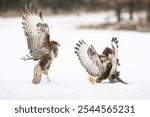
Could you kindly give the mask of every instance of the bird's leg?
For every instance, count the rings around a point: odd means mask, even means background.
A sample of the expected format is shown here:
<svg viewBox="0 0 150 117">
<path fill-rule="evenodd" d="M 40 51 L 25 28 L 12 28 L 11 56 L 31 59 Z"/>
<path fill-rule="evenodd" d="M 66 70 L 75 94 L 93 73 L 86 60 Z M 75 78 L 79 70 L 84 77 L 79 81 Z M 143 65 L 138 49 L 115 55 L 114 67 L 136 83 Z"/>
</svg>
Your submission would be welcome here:
<svg viewBox="0 0 150 117">
<path fill-rule="evenodd" d="M 99 76 L 96 80 L 96 83 L 101 83 L 103 79 L 100 77 Z"/>
<path fill-rule="evenodd" d="M 92 83 L 93 85 L 96 81 L 96 78 L 95 78 L 91 76 L 89 76 L 88 79 L 88 81 Z"/>
<path fill-rule="evenodd" d="M 48 76 L 48 69 L 45 67 L 43 71 L 44 74 Z"/>
<path fill-rule="evenodd" d="M 46 77 L 50 83 L 50 79 L 48 75 L 48 69 L 45 67 L 43 71 L 43 73 L 48 77 Z"/>
</svg>

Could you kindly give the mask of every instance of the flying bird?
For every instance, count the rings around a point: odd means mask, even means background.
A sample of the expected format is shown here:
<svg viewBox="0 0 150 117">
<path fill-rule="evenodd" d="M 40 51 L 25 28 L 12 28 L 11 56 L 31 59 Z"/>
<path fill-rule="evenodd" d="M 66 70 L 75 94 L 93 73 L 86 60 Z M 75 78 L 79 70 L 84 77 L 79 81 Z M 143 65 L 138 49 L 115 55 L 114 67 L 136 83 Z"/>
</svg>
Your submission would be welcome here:
<svg viewBox="0 0 150 117">
<path fill-rule="evenodd" d="M 91 83 L 92 81 L 92 85 L 94 82 L 98 83 L 103 82 L 101 81 L 108 79 L 111 83 L 120 82 L 121 82 L 125 84 L 127 83 L 122 80 L 121 80 L 119 76 L 121 72 L 117 71 L 117 66 L 119 66 L 120 65 L 118 57 L 118 42 L 117 38 L 113 37 L 111 41 L 111 44 L 112 48 L 107 47 L 103 50 L 102 54 L 98 54 L 95 48 L 91 45 L 90 46 L 86 44 L 84 40 L 80 40 L 77 44 L 76 42 L 75 52 L 78 57 L 80 62 L 82 65 L 86 70 L 90 76 L 88 78 Z"/>
<path fill-rule="evenodd" d="M 35 65 L 33 79 L 32 83 L 35 84 L 41 83 L 40 82 L 42 77 L 42 73 L 46 74 L 48 79 L 49 80 L 50 80 L 48 76 L 48 71 L 53 61 L 57 56 L 58 52 L 59 43 L 53 40 L 50 40 L 50 35 L 49 28 L 48 24 L 44 22 L 42 14 L 43 13 L 38 11 L 38 3 L 34 1 L 32 2 L 29 0 L 30 1 L 26 3 L 24 9 L 21 9 L 22 17 L 23 21 L 22 21 L 24 33 L 26 37 L 30 56 L 28 55 L 24 56 L 22 59 L 26 61 L 26 60 L 30 60 L 39 61 L 37 65 Z"/>
</svg>

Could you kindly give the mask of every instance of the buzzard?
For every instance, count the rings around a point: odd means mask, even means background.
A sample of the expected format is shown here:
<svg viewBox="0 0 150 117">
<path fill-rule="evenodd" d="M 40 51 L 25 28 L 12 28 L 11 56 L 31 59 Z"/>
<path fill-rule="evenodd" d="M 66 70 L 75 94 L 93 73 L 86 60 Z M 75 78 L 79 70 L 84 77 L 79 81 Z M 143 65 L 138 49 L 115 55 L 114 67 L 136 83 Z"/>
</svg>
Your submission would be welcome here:
<svg viewBox="0 0 150 117">
<path fill-rule="evenodd" d="M 86 70 L 90 76 L 89 77 L 89 81 L 93 83 L 92 84 L 95 82 L 98 83 L 103 82 L 101 81 L 107 79 L 112 83 L 117 82 L 121 82 L 125 84 L 127 84 L 124 81 L 119 78 L 120 73 L 121 72 L 117 71 L 117 66 L 121 64 L 119 64 L 118 53 L 118 39 L 113 37 L 111 41 L 112 48 L 106 47 L 103 51 L 101 55 L 100 55 L 97 53 L 95 48 L 91 45 L 89 46 L 82 40 L 77 43 L 76 42 L 75 52 L 77 55 L 82 65 Z M 98 79 L 94 79 L 95 76 Z"/>
<path fill-rule="evenodd" d="M 32 2 L 29 0 L 30 1 L 25 4 L 25 8 L 23 9 L 21 9 L 22 17 L 23 21 L 22 21 L 24 33 L 26 37 L 29 51 L 30 52 L 30 56 L 28 55 L 24 56 L 22 59 L 26 61 L 26 60 L 30 60 L 39 61 L 37 65 L 35 66 L 34 71 L 33 79 L 32 83 L 35 84 L 41 83 L 40 82 L 42 77 L 42 73 L 46 74 L 48 79 L 49 79 L 48 75 L 48 71 L 53 60 L 57 57 L 58 51 L 58 46 L 60 46 L 58 42 L 51 40 L 50 39 L 49 26 L 44 21 L 42 16 L 42 12 L 39 12 L 38 9 L 38 3 Z"/>
</svg>

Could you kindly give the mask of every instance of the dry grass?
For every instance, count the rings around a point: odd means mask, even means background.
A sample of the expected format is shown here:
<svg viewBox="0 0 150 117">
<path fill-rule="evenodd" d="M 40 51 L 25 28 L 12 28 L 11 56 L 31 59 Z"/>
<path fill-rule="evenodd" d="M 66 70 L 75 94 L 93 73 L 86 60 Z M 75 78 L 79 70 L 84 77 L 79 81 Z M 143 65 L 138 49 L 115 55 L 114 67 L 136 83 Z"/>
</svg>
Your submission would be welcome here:
<svg viewBox="0 0 150 117">
<path fill-rule="evenodd" d="M 82 25 L 78 28 L 84 29 L 86 28 L 89 29 L 108 29 L 109 27 L 109 29 L 113 27 L 115 24 L 116 23 L 102 23 L 104 24 L 91 25 L 93 24 L 87 25 Z"/>
<path fill-rule="evenodd" d="M 0 12 L 0 16 L 3 17 L 15 17 L 20 15 L 20 12 L 15 10 L 10 10 L 12 11 Z"/>
<path fill-rule="evenodd" d="M 137 22 L 131 21 L 127 21 L 129 22 L 125 22 L 113 23 L 106 23 L 94 25 L 82 25 L 78 28 L 85 29 L 109 29 L 120 30 L 124 30 L 137 31 L 146 32 L 150 32 L 150 24 L 146 22 L 142 21 L 144 22 L 139 21 Z"/>
<path fill-rule="evenodd" d="M 91 10 L 84 7 L 74 8 L 73 8 L 69 10 L 66 10 L 62 9 L 64 10 L 60 9 L 54 10 L 50 8 L 44 8 L 40 7 L 39 10 L 42 11 L 43 15 L 45 16 L 60 15 L 68 15 L 73 14 L 77 15 L 83 12 L 86 12 L 84 13 L 91 11 Z M 21 15 L 20 10 L 9 10 L 5 12 L 0 12 L 0 16 L 3 17 L 17 17 Z M 100 10 L 95 10 L 95 12 L 98 12 Z"/>
</svg>

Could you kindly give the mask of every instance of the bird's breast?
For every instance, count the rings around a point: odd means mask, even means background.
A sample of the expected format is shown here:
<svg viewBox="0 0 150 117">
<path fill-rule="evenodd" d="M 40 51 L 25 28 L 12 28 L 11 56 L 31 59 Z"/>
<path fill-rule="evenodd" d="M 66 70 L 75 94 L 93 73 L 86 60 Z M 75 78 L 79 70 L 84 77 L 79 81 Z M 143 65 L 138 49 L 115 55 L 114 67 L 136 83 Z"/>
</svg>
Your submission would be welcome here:
<svg viewBox="0 0 150 117">
<path fill-rule="evenodd" d="M 53 60 L 55 57 L 54 51 L 52 51 L 54 50 L 50 51 L 50 58 Z"/>
</svg>

